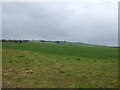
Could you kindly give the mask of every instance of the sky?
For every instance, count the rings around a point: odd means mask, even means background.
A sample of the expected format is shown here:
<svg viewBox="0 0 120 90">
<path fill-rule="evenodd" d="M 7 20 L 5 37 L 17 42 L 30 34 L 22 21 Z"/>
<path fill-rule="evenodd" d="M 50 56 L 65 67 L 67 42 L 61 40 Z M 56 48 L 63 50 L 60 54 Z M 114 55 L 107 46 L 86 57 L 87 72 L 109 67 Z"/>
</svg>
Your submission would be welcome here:
<svg viewBox="0 0 120 90">
<path fill-rule="evenodd" d="M 2 3 L 2 38 L 5 39 L 19 39 L 40 40 L 58 40 L 65 41 L 78 42 L 82 42 L 92 44 L 115 46 L 119 45 L 118 44 L 118 2 L 114 0 L 90 0 L 82 0 L 78 2 L 6 2 Z"/>
</svg>

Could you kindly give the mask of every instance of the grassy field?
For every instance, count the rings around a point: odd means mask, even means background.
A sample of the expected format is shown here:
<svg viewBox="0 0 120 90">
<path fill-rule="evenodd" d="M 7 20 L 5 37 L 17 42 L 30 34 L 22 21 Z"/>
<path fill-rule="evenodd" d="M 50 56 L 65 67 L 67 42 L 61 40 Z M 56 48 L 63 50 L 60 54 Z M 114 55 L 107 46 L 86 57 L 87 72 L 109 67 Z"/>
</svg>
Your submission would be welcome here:
<svg viewBox="0 0 120 90">
<path fill-rule="evenodd" d="M 3 43 L 2 51 L 3 73 L 3 87 L 8 88 L 114 88 L 118 87 L 118 49 L 116 48 L 103 47 L 93 46 L 73 46 L 61 45 L 49 44 L 31 43 L 33 44 L 25 43 Z"/>
</svg>

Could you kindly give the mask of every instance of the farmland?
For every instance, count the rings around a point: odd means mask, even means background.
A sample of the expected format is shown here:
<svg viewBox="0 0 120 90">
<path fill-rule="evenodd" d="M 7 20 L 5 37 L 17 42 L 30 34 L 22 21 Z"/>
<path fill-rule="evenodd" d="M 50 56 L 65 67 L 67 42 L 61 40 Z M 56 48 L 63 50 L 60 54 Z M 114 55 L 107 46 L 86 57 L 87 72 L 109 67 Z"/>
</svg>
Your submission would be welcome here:
<svg viewBox="0 0 120 90">
<path fill-rule="evenodd" d="M 81 45 L 70 45 L 72 46 L 66 45 L 52 44 L 46 43 L 48 44 L 36 43 L 11 43 L 7 42 L 9 43 L 3 43 L 2 46 L 2 52 L 3 76 L 3 87 L 8 88 L 114 88 L 118 87 L 118 58 L 118 49 L 116 48 L 105 47 L 99 46 Z"/>
</svg>

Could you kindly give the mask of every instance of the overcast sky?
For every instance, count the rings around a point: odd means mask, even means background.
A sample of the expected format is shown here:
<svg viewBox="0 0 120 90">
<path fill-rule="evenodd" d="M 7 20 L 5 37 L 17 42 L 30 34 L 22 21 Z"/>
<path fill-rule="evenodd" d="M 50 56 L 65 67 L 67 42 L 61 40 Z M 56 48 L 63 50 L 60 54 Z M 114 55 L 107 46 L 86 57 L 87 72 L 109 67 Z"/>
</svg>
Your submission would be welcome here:
<svg viewBox="0 0 120 90">
<path fill-rule="evenodd" d="M 33 39 L 42 40 L 40 39 L 49 40 L 58 40 L 73 41 L 90 43 L 94 44 L 107 45 L 117 45 L 118 43 L 118 8 L 117 1 L 111 0 L 92 0 L 92 2 L 89 2 L 89 0 L 85 0 L 87 1 L 85 2 L 81 0 L 81 2 L 76 2 L 72 3 L 68 2 L 21 2 L 7 2 L 3 3 L 3 20 L 2 25 L 3 29 L 2 34 L 4 39 Z"/>
</svg>

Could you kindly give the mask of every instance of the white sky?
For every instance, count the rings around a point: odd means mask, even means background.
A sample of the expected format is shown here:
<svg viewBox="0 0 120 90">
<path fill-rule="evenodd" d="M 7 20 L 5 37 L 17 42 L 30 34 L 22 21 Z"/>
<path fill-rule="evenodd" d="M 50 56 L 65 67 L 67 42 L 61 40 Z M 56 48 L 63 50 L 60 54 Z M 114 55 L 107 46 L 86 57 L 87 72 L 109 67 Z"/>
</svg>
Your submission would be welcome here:
<svg viewBox="0 0 120 90">
<path fill-rule="evenodd" d="M 19 3 L 21 2 L 14 3 L 16 2 L 7 3 L 8 0 L 6 0 L 5 0 L 2 6 L 3 6 L 3 33 L 2 32 L 3 38 L 10 39 L 37 39 L 56 40 L 77 41 L 95 44 L 110 45 L 117 45 L 118 43 L 118 0 L 79 0 L 79 2 L 76 0 L 75 1 L 71 0 L 70 1 L 66 0 L 66 2 L 55 2 L 55 0 L 51 1 L 53 2 L 47 2 L 48 0 L 43 2 L 39 2 L 35 3 L 36 2 L 25 3 L 28 0 L 24 0 L 25 2 Z M 9 0 L 10 1 L 15 1 L 13 0 Z M 33 1 L 37 1 L 39 0 L 35 0 Z"/>
</svg>

